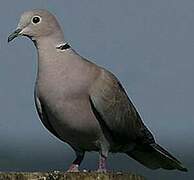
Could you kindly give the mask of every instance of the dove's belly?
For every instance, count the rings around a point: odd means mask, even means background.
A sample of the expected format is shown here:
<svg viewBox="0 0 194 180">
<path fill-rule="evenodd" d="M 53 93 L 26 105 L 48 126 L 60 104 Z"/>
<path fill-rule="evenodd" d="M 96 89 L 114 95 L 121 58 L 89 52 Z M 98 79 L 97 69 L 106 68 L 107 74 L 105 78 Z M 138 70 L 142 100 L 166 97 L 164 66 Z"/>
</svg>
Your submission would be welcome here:
<svg viewBox="0 0 194 180">
<path fill-rule="evenodd" d="M 72 147 L 82 149 L 87 151 L 98 150 L 100 149 L 100 145 L 104 137 L 98 121 L 92 111 L 89 100 L 85 95 L 80 98 L 67 98 L 63 101 L 59 100 L 59 101 L 52 99 L 57 97 L 48 96 L 41 103 L 45 103 L 46 110 L 46 114 L 47 120 L 52 127 L 60 138 L 65 142 L 71 145 Z M 57 102 L 59 103 L 52 103 Z M 41 120 L 44 121 L 44 119 Z"/>
</svg>

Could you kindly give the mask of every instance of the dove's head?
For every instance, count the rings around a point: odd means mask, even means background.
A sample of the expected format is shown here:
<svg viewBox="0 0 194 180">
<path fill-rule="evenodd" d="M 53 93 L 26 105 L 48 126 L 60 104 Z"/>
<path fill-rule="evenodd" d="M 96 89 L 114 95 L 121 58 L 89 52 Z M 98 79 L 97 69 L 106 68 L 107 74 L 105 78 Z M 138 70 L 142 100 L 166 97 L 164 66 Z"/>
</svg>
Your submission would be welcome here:
<svg viewBox="0 0 194 180">
<path fill-rule="evenodd" d="M 54 39 L 59 39 L 59 40 L 63 39 L 63 33 L 58 22 L 57 21 L 54 15 L 49 12 L 50 11 L 44 10 L 31 10 L 33 11 L 28 11 L 23 13 L 21 16 L 17 29 L 8 37 L 8 42 L 12 41 L 14 39 L 19 36 L 26 36 L 30 38 L 35 41 L 46 37 L 46 38 L 51 37 Z"/>
</svg>

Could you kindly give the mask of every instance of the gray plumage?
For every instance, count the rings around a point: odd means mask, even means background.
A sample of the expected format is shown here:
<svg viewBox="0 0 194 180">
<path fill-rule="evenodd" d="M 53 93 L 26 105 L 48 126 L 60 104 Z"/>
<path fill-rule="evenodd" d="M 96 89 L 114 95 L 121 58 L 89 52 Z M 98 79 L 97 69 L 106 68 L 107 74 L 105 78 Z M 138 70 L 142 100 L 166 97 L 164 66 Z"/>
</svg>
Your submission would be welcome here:
<svg viewBox="0 0 194 180">
<path fill-rule="evenodd" d="M 156 143 L 153 136 L 143 123 L 140 116 L 133 105 L 124 89 L 116 77 L 111 73 L 105 69 L 85 59 L 78 54 L 65 42 L 62 30 L 55 17 L 49 12 L 45 10 L 34 10 L 26 12 L 22 15 L 17 29 L 9 38 L 10 41 L 19 35 L 27 36 L 32 39 L 37 49 L 38 55 L 38 70 L 35 88 L 35 99 L 37 110 L 41 120 L 48 130 L 61 140 L 67 143 L 73 148 L 76 153 L 77 158 L 73 163 L 75 165 L 70 171 L 78 170 L 78 167 L 83 159 L 84 151 L 99 151 L 101 156 L 99 170 L 105 170 L 104 164 L 109 152 L 120 152 L 125 153 L 147 167 L 153 169 L 163 168 L 166 169 L 177 169 L 186 172 L 186 168 L 176 159 Z"/>
</svg>

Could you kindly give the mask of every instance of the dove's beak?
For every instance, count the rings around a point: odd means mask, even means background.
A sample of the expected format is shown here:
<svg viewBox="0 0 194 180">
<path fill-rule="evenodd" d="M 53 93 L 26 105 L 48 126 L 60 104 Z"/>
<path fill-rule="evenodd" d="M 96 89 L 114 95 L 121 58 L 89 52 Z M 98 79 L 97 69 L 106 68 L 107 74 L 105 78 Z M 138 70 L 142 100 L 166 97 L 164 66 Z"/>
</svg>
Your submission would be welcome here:
<svg viewBox="0 0 194 180">
<path fill-rule="evenodd" d="M 8 38 L 8 42 L 12 41 L 14 39 L 20 35 L 22 34 L 20 33 L 22 30 L 23 29 L 19 29 L 15 30 L 12 34 L 10 34 Z"/>
</svg>

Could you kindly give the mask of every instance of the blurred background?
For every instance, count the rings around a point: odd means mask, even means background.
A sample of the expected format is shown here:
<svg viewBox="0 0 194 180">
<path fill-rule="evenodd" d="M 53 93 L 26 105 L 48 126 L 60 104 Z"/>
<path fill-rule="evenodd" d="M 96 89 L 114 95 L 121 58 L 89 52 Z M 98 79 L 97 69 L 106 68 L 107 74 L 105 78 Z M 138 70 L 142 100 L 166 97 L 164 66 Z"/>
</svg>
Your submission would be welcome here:
<svg viewBox="0 0 194 180">
<path fill-rule="evenodd" d="M 32 43 L 27 38 L 20 38 L 7 45 L 7 37 L 16 27 L 21 14 L 24 11 L 36 8 L 48 9 L 57 16 L 64 30 L 66 39 L 78 53 L 113 72 L 120 80 L 142 116 L 145 123 L 153 133 L 159 143 L 185 164 L 189 170 L 188 174 L 176 171 L 150 170 L 124 155 L 120 154 L 110 155 L 108 163 L 109 169 L 136 172 L 152 180 L 174 179 L 179 180 L 185 179 L 190 180 L 194 179 L 194 115 L 193 111 L 194 97 L 194 84 L 193 80 L 194 72 L 194 1 L 190 0 L 185 1 L 179 0 L 124 0 L 120 1 L 114 0 L 84 0 L 80 1 L 74 0 L 69 1 L 65 0 L 58 1 L 40 0 L 29 1 L 23 0 L 7 0 L 1 2 L 0 11 L 0 107 L 1 118 L 0 123 L 0 171 L 33 171 L 66 170 L 75 156 L 69 146 L 56 138 L 44 128 L 37 115 L 34 104 L 33 95 L 33 89 L 36 75 L 37 59 L 36 51 Z M 81 167 L 88 169 L 94 169 L 97 167 L 98 153 L 88 153 Z"/>
</svg>

